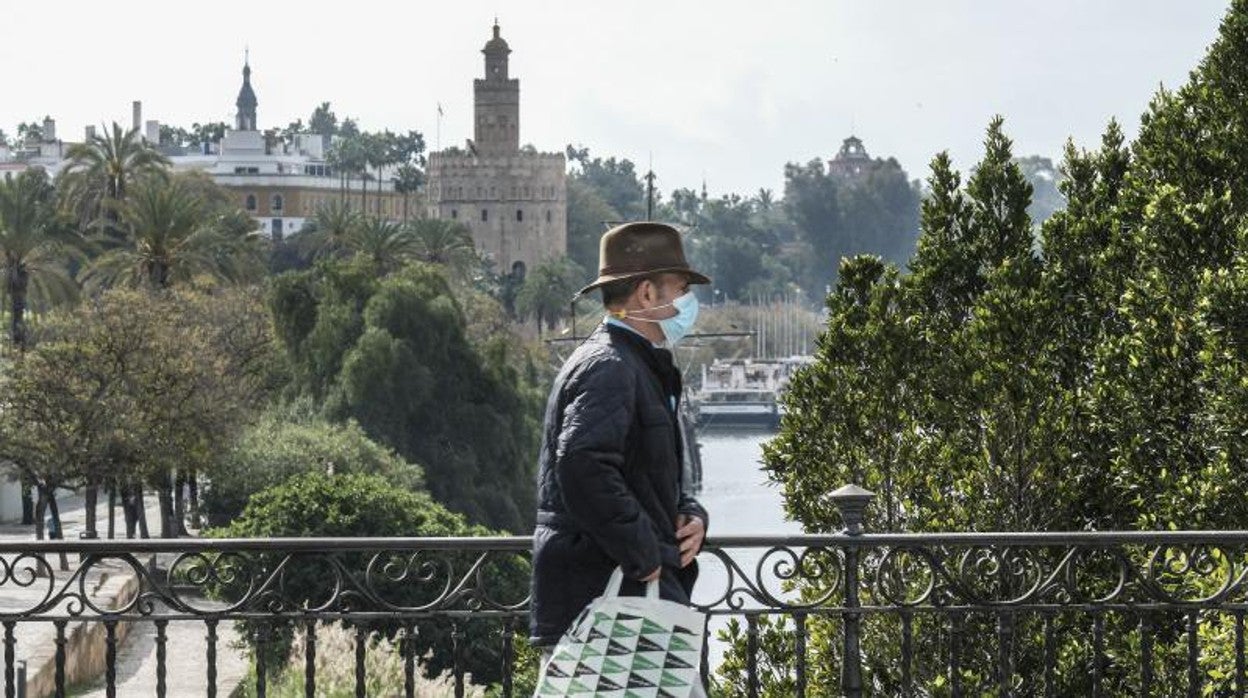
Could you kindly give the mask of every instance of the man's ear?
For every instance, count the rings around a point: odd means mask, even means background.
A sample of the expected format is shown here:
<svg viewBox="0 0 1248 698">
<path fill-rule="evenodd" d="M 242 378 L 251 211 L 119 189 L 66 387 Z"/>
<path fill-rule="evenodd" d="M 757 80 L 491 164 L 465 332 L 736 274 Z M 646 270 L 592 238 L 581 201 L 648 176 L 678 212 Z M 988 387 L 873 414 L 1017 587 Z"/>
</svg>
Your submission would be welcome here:
<svg viewBox="0 0 1248 698">
<path fill-rule="evenodd" d="M 648 279 L 643 279 L 638 286 L 638 299 L 647 307 L 657 304 L 657 288 L 652 280 Z"/>
</svg>

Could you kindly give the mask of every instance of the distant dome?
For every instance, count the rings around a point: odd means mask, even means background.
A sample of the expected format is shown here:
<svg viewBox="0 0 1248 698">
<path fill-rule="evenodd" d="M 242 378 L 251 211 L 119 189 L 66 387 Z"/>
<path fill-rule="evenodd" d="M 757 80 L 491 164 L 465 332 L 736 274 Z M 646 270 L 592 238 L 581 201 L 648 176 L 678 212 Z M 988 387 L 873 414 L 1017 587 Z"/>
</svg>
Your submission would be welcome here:
<svg viewBox="0 0 1248 698">
<path fill-rule="evenodd" d="M 510 49 L 508 44 L 500 35 L 500 27 L 496 22 L 493 27 L 493 36 L 485 45 L 483 52 L 488 53 L 510 53 Z"/>
<path fill-rule="evenodd" d="M 236 106 L 241 109 L 254 109 L 258 104 L 257 98 L 253 89 L 250 83 L 250 75 L 251 71 L 249 65 L 245 64 L 243 72 L 244 80 L 242 87 L 236 100 Z"/>
</svg>

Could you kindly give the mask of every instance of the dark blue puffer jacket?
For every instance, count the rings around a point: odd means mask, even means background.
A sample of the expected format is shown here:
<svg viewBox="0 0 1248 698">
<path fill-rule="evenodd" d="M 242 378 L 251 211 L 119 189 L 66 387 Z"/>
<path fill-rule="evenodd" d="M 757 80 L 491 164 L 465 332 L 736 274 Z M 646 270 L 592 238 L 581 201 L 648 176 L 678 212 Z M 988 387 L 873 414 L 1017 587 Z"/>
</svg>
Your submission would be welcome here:
<svg viewBox="0 0 1248 698">
<path fill-rule="evenodd" d="M 553 646 L 584 606 L 601 594 L 614 567 L 621 566 L 627 580 L 636 580 L 662 564 L 661 597 L 687 603 L 697 574 L 696 562 L 683 569 L 679 567 L 679 549 L 675 534 L 678 513 L 700 516 L 709 526 L 706 510 L 684 491 L 681 473 L 681 442 L 676 413 L 682 381 L 669 352 L 626 329 L 603 323 L 567 360 L 556 379 L 547 404 L 539 467 L 538 509 L 533 552 L 531 639 L 535 645 Z M 625 583 L 621 593 L 641 593 L 640 583 Z"/>
</svg>

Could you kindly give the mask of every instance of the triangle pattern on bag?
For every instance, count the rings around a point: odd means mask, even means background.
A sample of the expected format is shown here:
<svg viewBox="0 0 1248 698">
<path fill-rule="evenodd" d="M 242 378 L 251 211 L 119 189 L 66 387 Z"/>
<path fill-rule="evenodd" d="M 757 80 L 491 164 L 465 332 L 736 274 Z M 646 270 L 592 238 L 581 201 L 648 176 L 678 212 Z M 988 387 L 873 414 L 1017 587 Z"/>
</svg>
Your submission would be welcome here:
<svg viewBox="0 0 1248 698">
<path fill-rule="evenodd" d="M 562 678 L 566 678 L 571 675 L 556 661 L 552 661 L 547 668 L 547 675 L 551 677 Z"/>
<path fill-rule="evenodd" d="M 540 688 L 539 695 L 547 695 L 556 696 L 564 694 L 566 692 L 554 681 L 550 680 L 550 676 L 548 672 L 547 676 L 547 680 L 544 680 Z"/>
<path fill-rule="evenodd" d="M 683 669 L 692 668 L 692 665 L 682 659 L 678 655 L 668 652 L 663 668 L 668 669 Z"/>
<path fill-rule="evenodd" d="M 689 643 L 678 635 L 672 635 L 668 642 L 668 649 L 676 651 L 690 651 L 694 649 Z"/>
<path fill-rule="evenodd" d="M 658 644 L 654 641 L 647 637 L 643 636 L 637 640 L 637 652 L 665 652 L 666 648 Z"/>
<path fill-rule="evenodd" d="M 690 685 L 673 674 L 666 672 L 664 672 L 660 681 L 660 686 L 667 687 L 682 687 Z"/>
<path fill-rule="evenodd" d="M 603 658 L 601 671 L 605 674 L 611 674 L 629 671 L 628 667 L 624 666 L 609 658 Z M 633 667 L 636 667 L 635 662 Z"/>
<path fill-rule="evenodd" d="M 593 693 L 595 690 L 574 679 L 570 683 L 567 690 L 568 694 L 589 693 Z"/>
<path fill-rule="evenodd" d="M 624 624 L 618 622 L 613 625 L 611 633 L 611 638 L 623 638 L 636 636 L 638 633 Z"/>
<path fill-rule="evenodd" d="M 642 633 L 647 635 L 659 633 L 671 632 L 666 628 L 657 624 L 649 619 L 643 619 L 641 630 Z"/>
<path fill-rule="evenodd" d="M 614 640 L 610 640 L 605 653 L 609 656 L 616 656 L 632 654 L 633 650 Z"/>
<path fill-rule="evenodd" d="M 638 670 L 657 669 L 661 668 L 660 665 L 652 661 L 642 654 L 634 654 L 632 662 L 632 670 Z"/>
<path fill-rule="evenodd" d="M 631 673 L 627 685 L 628 688 L 652 688 L 656 687 L 656 684 L 635 673 Z"/>
<path fill-rule="evenodd" d="M 574 670 L 573 675 L 577 677 L 596 674 L 597 670 L 594 668 L 583 662 L 579 662 Z"/>
<path fill-rule="evenodd" d="M 616 683 L 607 677 L 605 676 L 599 676 L 596 688 L 598 691 L 611 690 L 621 690 L 625 687 Z"/>
<path fill-rule="evenodd" d="M 674 633 L 692 635 L 699 635 L 693 631 L 683 627 L 679 625 L 675 625 L 672 631 Z"/>
<path fill-rule="evenodd" d="M 599 630 L 596 626 L 590 628 L 588 636 L 588 641 L 593 641 L 597 639 L 602 639 L 607 637 L 604 633 Z"/>
</svg>

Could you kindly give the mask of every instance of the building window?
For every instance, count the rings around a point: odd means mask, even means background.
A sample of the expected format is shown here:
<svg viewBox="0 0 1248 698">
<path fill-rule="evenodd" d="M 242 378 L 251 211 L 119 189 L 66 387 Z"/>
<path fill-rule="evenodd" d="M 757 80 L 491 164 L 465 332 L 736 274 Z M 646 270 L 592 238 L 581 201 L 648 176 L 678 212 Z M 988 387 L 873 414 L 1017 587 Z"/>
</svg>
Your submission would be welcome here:
<svg viewBox="0 0 1248 698">
<path fill-rule="evenodd" d="M 245 207 L 247 211 L 255 211 L 257 208 L 257 200 L 255 194 L 248 194 L 245 200 Z"/>
<path fill-rule="evenodd" d="M 552 222 L 552 213 L 549 209 L 545 213 L 546 222 L 548 223 Z"/>
<path fill-rule="evenodd" d="M 487 222 L 488 220 L 488 209 L 482 209 L 481 212 L 481 221 L 483 222 Z"/>
<path fill-rule="evenodd" d="M 521 209 L 517 209 L 516 212 L 516 221 L 519 222 L 523 222 L 523 210 Z"/>
<path fill-rule="evenodd" d="M 272 211 L 282 211 L 284 204 L 283 196 L 279 194 L 275 194 L 272 198 Z"/>
<path fill-rule="evenodd" d="M 457 209 L 452 209 L 451 212 L 451 218 L 456 221 L 458 217 L 458 213 Z"/>
</svg>

